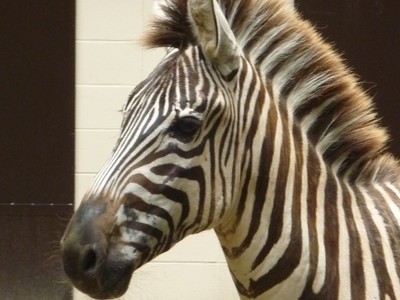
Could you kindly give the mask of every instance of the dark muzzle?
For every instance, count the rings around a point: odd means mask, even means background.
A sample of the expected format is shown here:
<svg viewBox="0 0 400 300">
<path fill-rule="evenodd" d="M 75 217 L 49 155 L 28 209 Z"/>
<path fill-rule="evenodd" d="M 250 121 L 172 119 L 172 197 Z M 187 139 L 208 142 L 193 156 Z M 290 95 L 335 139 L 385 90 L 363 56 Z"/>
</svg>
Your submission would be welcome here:
<svg viewBox="0 0 400 300">
<path fill-rule="evenodd" d="M 107 217 L 106 204 L 97 204 L 93 202 L 84 202 L 75 213 L 68 226 L 61 242 L 61 246 L 64 270 L 76 288 L 89 295 L 94 298 L 101 299 L 106 299 L 121 296 L 126 290 L 128 286 L 133 268 L 131 263 L 118 261 L 118 256 L 113 254 L 112 246 L 108 240 L 111 228 L 111 218 Z"/>
</svg>

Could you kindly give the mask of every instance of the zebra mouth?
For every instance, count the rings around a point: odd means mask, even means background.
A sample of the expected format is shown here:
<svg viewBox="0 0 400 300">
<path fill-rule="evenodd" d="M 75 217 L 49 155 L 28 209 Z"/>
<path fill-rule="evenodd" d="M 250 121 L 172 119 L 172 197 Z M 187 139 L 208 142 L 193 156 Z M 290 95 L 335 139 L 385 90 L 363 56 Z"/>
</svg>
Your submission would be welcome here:
<svg viewBox="0 0 400 300">
<path fill-rule="evenodd" d="M 98 299 L 110 299 L 122 296 L 128 288 L 132 274 L 135 268 L 133 261 L 129 261 L 125 259 L 121 259 L 121 253 L 112 249 L 107 253 L 101 249 L 90 246 L 87 246 L 80 256 L 82 257 L 64 255 L 64 270 L 76 288 L 93 298 Z"/>
</svg>

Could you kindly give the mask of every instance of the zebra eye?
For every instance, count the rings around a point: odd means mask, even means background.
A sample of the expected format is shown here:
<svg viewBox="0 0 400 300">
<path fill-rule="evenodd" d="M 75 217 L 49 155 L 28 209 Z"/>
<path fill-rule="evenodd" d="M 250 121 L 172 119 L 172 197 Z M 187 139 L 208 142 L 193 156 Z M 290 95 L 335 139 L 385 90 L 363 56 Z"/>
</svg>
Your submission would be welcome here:
<svg viewBox="0 0 400 300">
<path fill-rule="evenodd" d="M 181 138 L 185 140 L 191 139 L 197 132 L 201 126 L 201 120 L 195 117 L 191 116 L 187 116 L 178 119 L 174 122 L 171 128 L 170 132 L 172 136 L 177 138 Z"/>
</svg>

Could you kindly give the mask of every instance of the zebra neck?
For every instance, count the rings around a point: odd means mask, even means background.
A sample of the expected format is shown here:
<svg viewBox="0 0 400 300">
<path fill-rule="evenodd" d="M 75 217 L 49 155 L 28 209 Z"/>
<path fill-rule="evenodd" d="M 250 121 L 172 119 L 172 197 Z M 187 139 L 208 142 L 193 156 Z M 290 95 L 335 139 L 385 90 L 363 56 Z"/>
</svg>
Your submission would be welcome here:
<svg viewBox="0 0 400 300">
<path fill-rule="evenodd" d="M 307 190 L 301 190 L 306 184 L 307 177 L 308 145 L 301 141 L 306 138 L 300 132 L 292 117 L 281 112 L 278 105 L 258 95 L 260 89 L 247 87 L 243 84 L 243 88 L 248 89 L 249 98 L 265 103 L 259 107 L 260 121 L 258 127 L 269 129 L 250 140 L 254 143 L 250 145 L 243 143 L 247 148 L 243 151 L 249 159 L 242 164 L 243 181 L 237 184 L 238 188 L 234 194 L 239 196 L 234 200 L 232 211 L 236 213 L 228 219 L 233 221 L 224 228 L 219 228 L 217 231 L 236 285 L 241 294 L 251 298 L 256 298 L 275 286 L 281 275 L 282 264 L 278 263 L 285 254 L 285 265 L 297 265 L 301 262 L 292 278 L 294 288 L 307 270 L 307 250 L 302 251 L 301 230 L 301 223 L 305 213 L 300 207 L 306 203 Z"/>
</svg>

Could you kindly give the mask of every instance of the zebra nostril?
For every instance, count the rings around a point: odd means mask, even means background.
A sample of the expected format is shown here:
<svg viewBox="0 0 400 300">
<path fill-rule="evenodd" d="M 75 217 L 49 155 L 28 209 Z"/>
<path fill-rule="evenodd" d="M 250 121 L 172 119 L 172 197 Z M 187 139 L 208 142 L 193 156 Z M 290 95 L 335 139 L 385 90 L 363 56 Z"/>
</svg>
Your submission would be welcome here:
<svg viewBox="0 0 400 300">
<path fill-rule="evenodd" d="M 94 246 L 90 246 L 84 251 L 81 263 L 83 273 L 85 274 L 94 272 L 98 266 L 98 265 L 100 259 L 99 254 L 95 247 Z"/>
</svg>

